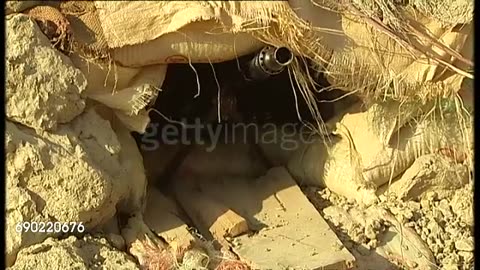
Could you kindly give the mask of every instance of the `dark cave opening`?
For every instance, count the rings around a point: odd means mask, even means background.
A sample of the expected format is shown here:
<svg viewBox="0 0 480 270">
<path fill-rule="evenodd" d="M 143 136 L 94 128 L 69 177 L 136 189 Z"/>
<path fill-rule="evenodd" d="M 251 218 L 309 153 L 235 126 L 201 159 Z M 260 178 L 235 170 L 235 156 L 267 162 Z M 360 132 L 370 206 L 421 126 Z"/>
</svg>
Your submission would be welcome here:
<svg viewBox="0 0 480 270">
<path fill-rule="evenodd" d="M 287 69 L 278 74 L 261 81 L 250 81 L 244 77 L 245 62 L 252 58 L 251 54 L 238 59 L 214 64 L 172 64 L 168 66 L 166 77 L 154 106 L 152 106 L 164 116 L 151 112 L 152 121 L 160 124 L 169 122 L 166 118 L 176 121 L 183 121 L 190 122 L 197 118 L 203 123 L 217 124 L 219 115 L 222 123 L 253 123 L 258 124 L 271 123 L 275 124 L 300 123 L 299 115 L 304 122 L 313 123 L 315 120 L 308 108 L 307 103 L 291 80 Z M 333 103 L 325 102 L 317 103 L 323 121 L 326 121 L 333 116 Z M 330 90 L 315 93 L 316 100 L 332 100 L 342 95 L 340 90 Z M 276 50 L 279 61 L 287 61 L 290 51 Z M 326 87 L 326 81 L 319 79 L 319 87 Z M 220 100 L 219 109 L 217 101 Z"/>
</svg>

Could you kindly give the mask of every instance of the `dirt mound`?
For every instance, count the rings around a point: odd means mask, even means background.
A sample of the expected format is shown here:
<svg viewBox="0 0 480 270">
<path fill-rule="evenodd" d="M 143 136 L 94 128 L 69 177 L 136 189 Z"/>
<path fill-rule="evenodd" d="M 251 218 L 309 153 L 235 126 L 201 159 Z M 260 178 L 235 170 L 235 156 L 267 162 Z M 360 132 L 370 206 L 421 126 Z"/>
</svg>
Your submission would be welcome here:
<svg viewBox="0 0 480 270">
<path fill-rule="evenodd" d="M 135 270 L 140 269 L 135 262 L 133 258 L 111 246 L 106 239 L 87 236 L 80 239 L 74 236 L 71 236 L 66 239 L 60 240 L 52 238 L 48 238 L 43 242 L 24 249 L 19 253 L 18 258 L 14 266 L 10 268 L 11 270 L 32 269 L 50 269 L 53 265 L 57 269 L 112 269 Z"/>
<path fill-rule="evenodd" d="M 14 261 L 17 252 L 22 248 L 42 241 L 49 236 L 58 236 L 60 232 L 41 233 L 29 231 L 16 231 L 22 222 L 82 222 L 87 230 L 102 224 L 109 219 L 118 211 L 133 211 L 142 208 L 146 182 L 141 156 L 133 139 L 126 128 L 112 119 L 112 113 L 99 105 L 86 107 L 85 100 L 81 93 L 85 89 L 87 82 L 83 73 L 72 65 L 69 59 L 51 47 L 50 42 L 40 31 L 33 21 L 23 15 L 13 15 L 8 18 L 7 25 L 9 32 L 7 60 L 7 114 L 6 143 L 7 184 L 7 262 L 10 266 Z"/>
<path fill-rule="evenodd" d="M 319 191 L 309 190 L 310 198 L 335 230 L 345 245 L 358 259 L 358 269 L 401 269 L 402 266 L 411 269 L 473 269 L 473 209 L 473 195 L 470 184 L 464 187 L 456 190 L 454 195 L 442 196 L 431 190 L 425 193 L 424 198 L 417 200 L 408 200 L 404 201 L 392 195 L 388 196 L 381 195 L 379 203 L 366 209 L 359 208 L 354 201 L 335 194 L 326 189 Z M 388 219 L 386 214 L 375 214 L 378 208 L 387 210 L 392 216 Z M 464 211 L 457 211 L 460 204 Z M 418 253 L 424 254 L 420 257 L 416 257 Z"/>
<path fill-rule="evenodd" d="M 19 222 L 56 222 L 83 222 L 87 229 L 103 223 L 115 214 L 121 201 L 131 209 L 140 209 L 142 193 L 145 189 L 145 178 L 141 163 L 136 164 L 129 151 L 129 143 L 135 144 L 134 139 L 115 134 L 108 122 L 102 118 L 92 109 L 77 118 L 68 125 L 60 125 L 55 133 L 44 132 L 40 134 L 7 121 L 7 149 L 6 160 L 8 168 L 7 187 L 10 192 L 7 197 L 7 233 L 8 237 L 7 246 L 9 261 L 12 261 L 19 248 L 41 241 L 52 234 L 42 234 L 29 232 L 19 233 L 14 229 Z"/>
</svg>

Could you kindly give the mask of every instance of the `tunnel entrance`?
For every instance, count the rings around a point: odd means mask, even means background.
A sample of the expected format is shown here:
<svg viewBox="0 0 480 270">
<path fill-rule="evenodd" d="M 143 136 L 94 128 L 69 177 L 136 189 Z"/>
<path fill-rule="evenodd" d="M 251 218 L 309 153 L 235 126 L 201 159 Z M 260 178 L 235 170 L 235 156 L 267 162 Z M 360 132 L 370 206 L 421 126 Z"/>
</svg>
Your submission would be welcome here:
<svg viewBox="0 0 480 270">
<path fill-rule="evenodd" d="M 277 192 L 290 188 L 296 189 L 296 196 L 304 203 L 308 203 L 296 183 L 286 170 L 285 157 L 299 148 L 298 136 L 308 124 L 315 124 L 317 120 L 308 109 L 309 104 L 304 100 L 286 70 L 262 80 L 252 80 L 245 76 L 249 61 L 255 55 L 248 55 L 235 60 L 214 64 L 172 64 L 168 66 L 166 77 L 150 114 L 151 122 L 143 135 L 134 135 L 143 157 L 144 166 L 149 185 L 149 194 L 153 194 L 155 190 L 175 201 L 182 209 L 182 218 L 188 225 L 199 229 L 200 233 L 209 240 L 225 239 L 214 227 L 221 226 L 218 230 L 234 231 L 233 235 L 260 230 L 269 224 L 256 220 L 257 215 L 272 212 L 262 206 L 265 200 L 272 200 Z M 315 101 L 323 121 L 328 121 L 334 114 L 334 103 L 321 101 L 334 100 L 343 95 L 341 91 L 332 90 L 315 92 Z M 290 60 L 289 51 L 275 50 L 279 64 Z M 234 199 L 240 196 L 238 205 L 234 202 L 224 202 L 221 196 Z M 327 87 L 326 80 L 318 79 L 318 88 Z M 222 225 L 225 218 L 227 226 Z"/>
<path fill-rule="evenodd" d="M 230 144 L 240 143 L 247 144 L 258 144 L 258 136 L 263 126 L 278 127 L 288 126 L 289 132 L 296 132 L 310 124 L 316 125 L 317 120 L 309 110 L 307 102 L 302 96 L 286 69 L 279 73 L 262 80 L 252 80 L 246 77 L 249 62 L 256 54 L 251 54 L 234 60 L 212 64 L 172 64 L 168 66 L 166 77 L 150 114 L 151 122 L 145 134 L 135 136 L 140 149 L 144 150 L 145 166 L 148 174 L 149 167 L 155 167 L 155 160 L 168 159 L 168 168 L 162 169 L 162 173 L 149 174 L 149 182 L 164 186 L 184 158 L 193 146 L 212 142 L 212 136 L 216 136 L 216 140 L 223 139 L 215 143 Z M 339 90 L 320 91 L 330 85 L 319 74 L 318 79 L 318 88 L 314 95 L 321 115 L 320 121 L 327 122 L 334 114 L 334 101 L 345 94 Z M 291 52 L 287 49 L 280 48 L 275 50 L 277 60 L 282 63 L 292 60 Z M 163 149 L 158 152 L 154 148 Z M 157 152 L 158 158 L 152 152 Z"/>
</svg>

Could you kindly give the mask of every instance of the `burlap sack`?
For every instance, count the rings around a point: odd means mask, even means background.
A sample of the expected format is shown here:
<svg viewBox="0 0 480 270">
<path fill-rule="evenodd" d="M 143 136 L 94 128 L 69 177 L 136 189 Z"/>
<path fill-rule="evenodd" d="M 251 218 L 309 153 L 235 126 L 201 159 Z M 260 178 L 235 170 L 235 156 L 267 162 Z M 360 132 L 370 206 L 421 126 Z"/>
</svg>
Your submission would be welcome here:
<svg viewBox="0 0 480 270">
<path fill-rule="evenodd" d="M 441 112 L 445 108 L 420 111 L 416 119 L 401 115 L 396 115 L 395 111 L 400 111 L 399 106 L 395 106 L 393 111 L 387 111 L 382 107 L 386 104 L 378 104 L 365 112 L 353 114 L 347 114 L 340 122 L 348 131 L 353 141 L 356 151 L 361 157 L 363 169 L 363 175 L 367 181 L 372 182 L 379 186 L 393 179 L 411 165 L 417 157 L 445 148 L 450 149 L 460 156 L 470 156 L 471 123 L 465 122 L 464 115 L 457 115 L 457 112 Z M 397 124 L 403 119 L 414 119 L 402 124 Z M 424 116 L 429 113 L 433 114 L 430 116 Z M 382 135 L 378 132 L 383 130 Z M 396 127 L 392 128 L 394 122 Z"/>
<path fill-rule="evenodd" d="M 404 8 L 394 3 L 390 3 L 393 8 L 389 9 L 390 14 L 385 10 L 376 11 L 369 15 L 368 8 L 352 4 L 345 6 L 339 6 L 341 17 L 341 30 L 339 35 L 344 37 L 344 46 L 340 41 L 332 46 L 328 42 L 332 39 L 327 39 L 323 41 L 328 48 L 332 50 L 332 54 L 326 65 L 322 60 L 314 58 L 314 62 L 320 66 L 327 76 L 328 81 L 335 87 L 343 90 L 354 91 L 370 101 L 382 99 L 386 97 L 398 100 L 418 100 L 427 101 L 440 96 L 452 96 L 460 89 L 464 78 L 473 78 L 471 71 L 473 67 L 472 48 L 467 39 L 472 35 L 472 23 L 468 22 L 462 25 L 448 25 L 434 17 L 420 12 L 412 8 Z M 318 1 L 317 5 L 325 7 L 327 1 Z M 312 16 L 296 12 L 304 19 Z M 323 15 L 326 11 L 317 11 Z M 293 2 L 302 2 L 302 0 L 289 1 Z M 333 30 L 339 31 L 336 25 Z M 307 4 L 311 0 L 304 0 Z"/>
<path fill-rule="evenodd" d="M 431 111 L 415 110 L 410 109 L 411 115 L 403 117 L 406 121 L 397 115 L 400 105 L 390 102 L 376 104 L 365 111 L 352 111 L 341 118 L 332 133 L 336 135 L 328 138 L 320 138 L 314 143 L 302 146 L 292 157 L 288 164 L 289 170 L 296 179 L 304 184 L 325 186 L 336 193 L 363 203 L 371 203 L 375 198 L 375 193 L 376 188 L 393 180 L 413 164 L 417 157 L 434 152 L 447 152 L 455 159 L 468 164 L 472 156 L 472 124 L 465 115 L 458 114 L 455 109 L 435 108 L 430 107 Z M 424 115 L 429 112 L 429 117 Z"/>
<path fill-rule="evenodd" d="M 386 35 L 376 32 L 371 25 L 368 25 L 363 22 L 356 22 L 356 19 L 345 15 L 342 21 L 345 33 L 350 39 L 353 49 L 353 53 L 368 66 L 376 69 L 377 74 L 382 74 L 386 70 L 399 78 L 406 81 L 415 82 L 438 81 L 437 77 L 445 70 L 445 67 L 418 53 L 408 52 L 403 44 L 395 41 Z M 430 33 L 435 40 L 443 43 L 450 48 L 458 52 L 462 49 L 466 39 L 470 33 L 471 25 L 467 25 L 460 30 L 450 29 L 446 29 L 440 25 L 439 21 L 417 15 L 416 20 L 411 21 L 412 26 L 419 29 L 423 28 Z M 451 56 L 440 50 L 434 45 L 432 41 L 424 39 L 425 40 L 412 40 L 412 43 L 419 43 L 417 46 L 425 51 L 430 51 L 438 54 L 439 58 L 447 62 L 452 62 Z M 459 84 L 453 87 L 459 88 Z"/>
<path fill-rule="evenodd" d="M 457 92 L 465 77 L 470 77 L 471 59 L 468 52 L 458 52 L 470 34 L 471 23 L 460 26 L 446 25 L 429 13 L 416 11 L 414 6 L 405 6 L 387 1 L 375 1 L 371 4 L 327 1 L 293 0 L 289 1 L 239 1 L 235 2 L 215 1 L 188 2 L 182 1 L 141 2 L 137 1 L 94 1 L 95 11 L 109 56 L 120 64 L 136 67 L 157 63 L 182 62 L 214 62 L 232 59 L 259 48 L 263 42 L 276 46 L 288 46 L 296 55 L 306 57 L 322 67 L 332 85 L 343 90 L 355 91 L 370 100 L 388 97 L 398 100 L 419 99 L 426 101 L 439 96 L 450 96 Z M 313 76 L 305 72 L 304 62 L 296 59 L 290 68 L 299 86 L 302 97 L 310 101 L 313 114 L 316 107 L 313 101 Z"/>
<path fill-rule="evenodd" d="M 162 63 L 217 62 L 229 60 L 253 52 L 261 47 L 262 43 L 248 34 L 239 30 L 245 22 L 244 18 L 232 16 L 226 13 L 221 7 L 227 3 L 180 1 L 95 1 L 95 3 L 107 43 L 112 52 L 113 58 L 122 65 L 131 67 Z M 141 14 L 141 16 L 132 16 L 132 14 Z"/>
<path fill-rule="evenodd" d="M 342 15 L 338 12 L 333 11 L 327 7 L 324 7 L 310 0 L 288 0 L 289 5 L 298 17 L 310 24 L 314 33 L 316 38 L 320 40 L 322 44 L 334 51 L 344 51 L 348 38 L 345 34 L 342 27 Z"/>
<path fill-rule="evenodd" d="M 150 120 L 145 106 L 153 103 L 166 75 L 166 65 L 156 65 L 136 68 L 124 67 L 113 61 L 98 17 L 96 9 L 92 2 L 69 1 L 61 3 L 55 7 L 49 6 L 37 6 L 25 12 L 39 22 L 46 21 L 61 22 L 63 25 L 56 25 L 61 29 L 65 29 L 64 42 L 66 46 L 59 48 L 69 55 L 75 66 L 80 69 L 87 79 L 88 83 L 85 93 L 88 98 L 95 100 L 113 109 L 118 118 L 131 130 L 143 133 Z M 48 32 L 49 28 L 41 30 Z"/>
<path fill-rule="evenodd" d="M 144 2 L 132 1 L 105 1 L 91 2 L 69 1 L 60 3 L 60 8 L 72 24 L 74 53 L 79 53 L 81 57 L 97 62 L 110 64 L 104 70 L 111 71 L 114 64 L 132 67 L 140 67 L 156 63 L 191 62 L 213 62 L 233 59 L 258 49 L 265 43 L 275 46 L 288 46 L 297 55 L 312 53 L 326 59 L 330 52 L 322 49 L 323 45 L 315 39 L 310 38 L 312 30 L 307 23 L 298 18 L 286 1 L 238 1 L 234 2 L 218 1 L 193 2 L 179 1 Z M 294 62 L 292 68 L 297 76 L 301 70 L 302 62 Z M 299 79 L 304 96 L 311 97 L 306 84 Z M 77 23 L 86 29 L 86 35 L 81 35 L 74 25 Z M 190 43 L 185 40 L 192 40 L 192 35 L 196 37 Z M 130 16 L 133 14 L 141 14 L 141 16 Z M 171 46 L 169 51 L 165 46 Z"/>
</svg>

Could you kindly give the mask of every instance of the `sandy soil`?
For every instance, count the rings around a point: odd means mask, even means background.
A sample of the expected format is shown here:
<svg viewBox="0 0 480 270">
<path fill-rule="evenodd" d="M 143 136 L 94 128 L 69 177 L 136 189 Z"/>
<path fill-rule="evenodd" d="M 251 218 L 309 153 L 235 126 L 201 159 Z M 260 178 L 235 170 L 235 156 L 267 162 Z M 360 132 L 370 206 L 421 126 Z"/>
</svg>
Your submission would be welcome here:
<svg viewBox="0 0 480 270">
<path fill-rule="evenodd" d="M 307 193 L 345 245 L 357 258 L 359 269 L 385 269 L 382 267 L 390 267 L 387 269 L 403 269 L 407 267 L 411 269 L 473 269 L 473 201 L 472 182 L 470 184 L 447 195 L 432 191 L 427 192 L 423 199 L 415 200 L 409 200 L 405 201 L 394 196 L 380 196 L 381 201 L 369 208 L 387 209 L 395 218 L 396 223 L 387 222 L 383 219 L 370 215 L 366 218 L 354 218 L 367 210 L 360 207 L 353 201 L 335 194 L 326 189 L 321 190 L 315 189 L 309 189 Z M 424 253 L 431 251 L 434 258 L 433 265 L 427 262 L 422 266 L 427 268 L 417 268 L 419 260 L 407 252 L 412 248 L 406 235 L 406 245 L 400 250 L 403 254 L 396 254 L 400 258 L 396 261 L 390 256 L 391 265 L 384 260 L 373 259 L 371 253 L 389 258 L 382 250 L 378 250 L 377 246 L 383 248 L 391 242 L 385 231 L 394 224 L 402 224 L 407 228 L 411 228 L 425 244 Z M 354 216 L 348 218 L 338 216 L 341 214 Z M 409 264 L 409 261 L 417 264 Z"/>
</svg>

